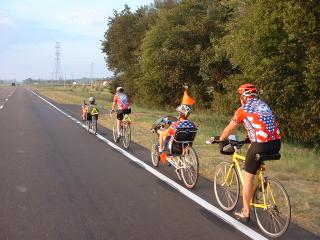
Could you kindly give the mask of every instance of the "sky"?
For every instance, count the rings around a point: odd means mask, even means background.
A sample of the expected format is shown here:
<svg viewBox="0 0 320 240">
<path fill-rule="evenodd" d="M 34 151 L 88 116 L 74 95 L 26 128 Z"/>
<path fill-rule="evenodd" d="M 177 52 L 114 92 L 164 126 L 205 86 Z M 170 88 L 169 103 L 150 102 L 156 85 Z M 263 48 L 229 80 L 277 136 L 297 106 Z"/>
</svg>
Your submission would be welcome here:
<svg viewBox="0 0 320 240">
<path fill-rule="evenodd" d="M 63 77 L 67 79 L 75 79 L 85 77 L 91 77 L 91 71 L 93 76 L 99 78 L 113 76 L 112 72 L 108 71 L 104 58 L 104 54 L 101 53 L 101 42 L 104 38 L 104 34 L 107 29 L 108 17 L 112 17 L 114 10 L 121 11 L 126 3 L 134 12 L 139 6 L 146 5 L 150 5 L 154 0 L 36 0 L 0 0 L 0 80 L 14 80 L 21 81 L 28 78 L 39 79 L 55 79 L 56 54 L 56 43 L 59 42 L 60 46 L 60 55 L 61 69 Z"/>
</svg>

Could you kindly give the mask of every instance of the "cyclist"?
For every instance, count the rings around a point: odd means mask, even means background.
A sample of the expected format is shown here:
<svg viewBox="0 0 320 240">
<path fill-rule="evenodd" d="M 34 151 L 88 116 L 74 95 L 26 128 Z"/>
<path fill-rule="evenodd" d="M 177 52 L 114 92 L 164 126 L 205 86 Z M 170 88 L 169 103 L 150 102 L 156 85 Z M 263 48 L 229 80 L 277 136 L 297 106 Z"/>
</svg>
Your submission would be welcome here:
<svg viewBox="0 0 320 240">
<path fill-rule="evenodd" d="M 243 124 L 246 130 L 251 143 L 245 158 L 244 169 L 243 201 L 243 210 L 233 212 L 235 216 L 238 220 L 245 222 L 249 221 L 250 217 L 250 202 L 253 195 L 253 184 L 256 172 L 261 167 L 261 162 L 255 160 L 255 156 L 257 153 L 268 154 L 274 154 L 279 152 L 281 145 L 281 138 L 279 129 L 276 122 L 275 118 L 271 109 L 264 101 L 260 100 L 257 94 L 257 90 L 255 86 L 251 84 L 243 84 L 238 88 L 237 92 L 240 98 L 240 100 L 242 107 L 238 108 L 229 124 L 218 137 L 214 137 L 215 140 L 224 141 L 236 129 L 239 124 Z"/>
<path fill-rule="evenodd" d="M 88 102 L 90 103 L 88 104 L 84 102 L 84 105 L 82 107 L 82 114 L 83 120 L 90 120 L 92 119 L 92 115 L 93 111 L 96 111 L 97 115 L 98 113 L 97 105 L 95 103 L 95 98 L 93 97 L 89 97 Z"/>
<path fill-rule="evenodd" d="M 117 125 L 118 139 L 116 140 L 119 140 L 121 135 L 120 127 L 121 125 L 121 121 L 123 120 L 124 114 L 130 114 L 131 112 L 131 104 L 130 104 L 128 96 L 124 93 L 124 91 L 123 87 L 120 86 L 116 88 L 116 93 L 114 96 L 113 100 L 112 111 L 115 111 L 117 104 Z"/>
<path fill-rule="evenodd" d="M 182 104 L 176 108 L 177 113 L 178 111 L 179 116 L 178 121 L 175 122 L 171 124 L 169 128 L 165 129 L 160 129 L 157 131 L 159 134 L 159 153 L 161 154 L 165 151 L 165 147 L 171 143 L 172 143 L 175 132 L 180 128 L 196 128 L 196 125 L 192 122 L 188 120 L 188 118 L 191 112 L 191 110 L 190 106 L 183 104 Z"/>
</svg>

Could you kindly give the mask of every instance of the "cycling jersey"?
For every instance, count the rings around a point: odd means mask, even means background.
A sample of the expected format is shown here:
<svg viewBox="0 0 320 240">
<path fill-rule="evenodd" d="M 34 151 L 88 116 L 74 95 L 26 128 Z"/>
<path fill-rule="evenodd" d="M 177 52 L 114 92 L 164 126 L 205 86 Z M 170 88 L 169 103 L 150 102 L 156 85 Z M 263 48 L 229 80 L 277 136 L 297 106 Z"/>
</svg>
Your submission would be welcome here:
<svg viewBox="0 0 320 240">
<path fill-rule="evenodd" d="M 248 102 L 239 108 L 234 115 L 233 120 L 238 123 L 242 123 L 246 129 L 251 142 L 267 142 L 279 139 L 281 139 L 280 132 L 271 109 L 266 103 L 261 100 L 257 98 L 253 98 L 248 100 Z"/>
<path fill-rule="evenodd" d="M 116 102 L 118 106 L 116 107 L 120 110 L 126 109 L 130 109 L 131 108 L 128 96 L 126 94 L 122 93 L 117 93 L 114 97 L 114 102 Z"/>
<path fill-rule="evenodd" d="M 97 107 L 97 105 L 95 104 L 90 104 L 87 106 L 87 110 L 88 114 L 95 115 L 99 113 Z"/>
<path fill-rule="evenodd" d="M 181 153 L 182 149 L 182 145 L 180 144 L 177 145 L 179 146 L 174 146 L 177 144 L 174 144 L 174 137 L 173 137 L 178 129 L 185 128 L 197 128 L 195 124 L 192 122 L 188 120 L 182 120 L 172 123 L 168 129 L 168 136 L 165 140 L 165 147 L 169 153 L 173 152 L 177 153 Z"/>
<path fill-rule="evenodd" d="M 178 129 L 183 128 L 196 128 L 196 125 L 190 121 L 188 120 L 180 120 L 182 121 L 178 121 L 171 124 L 168 130 L 168 134 L 172 136 L 175 134 Z"/>
</svg>

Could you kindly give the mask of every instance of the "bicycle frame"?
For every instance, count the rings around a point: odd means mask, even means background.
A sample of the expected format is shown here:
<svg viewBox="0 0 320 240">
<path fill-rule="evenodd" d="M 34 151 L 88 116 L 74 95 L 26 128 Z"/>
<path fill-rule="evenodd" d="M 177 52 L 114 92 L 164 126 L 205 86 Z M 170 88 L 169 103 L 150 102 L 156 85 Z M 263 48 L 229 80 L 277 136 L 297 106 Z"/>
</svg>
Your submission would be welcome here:
<svg viewBox="0 0 320 240">
<path fill-rule="evenodd" d="M 186 148 L 190 145 L 187 145 L 187 146 L 183 148 L 183 150 L 182 154 L 172 155 L 167 155 L 167 161 L 172 164 L 172 166 L 177 170 L 175 170 L 180 180 L 180 177 L 177 171 L 181 169 L 185 169 L 186 167 L 186 165 L 184 161 L 183 162 L 181 157 L 185 154 Z"/>
<path fill-rule="evenodd" d="M 124 114 L 124 116 L 122 122 L 123 123 L 131 124 L 131 117 L 130 119 L 129 114 Z"/>
<path fill-rule="evenodd" d="M 262 164 L 256 175 L 255 186 L 258 187 L 260 182 L 261 184 L 263 196 L 263 203 L 253 203 L 251 199 L 250 206 L 260 208 L 266 209 L 271 206 L 269 205 L 271 204 L 267 204 L 266 199 L 266 195 L 270 195 L 273 202 L 275 204 L 275 200 L 270 185 L 265 186 L 264 181 L 265 164 Z M 241 168 L 241 162 L 245 161 L 245 157 L 241 155 L 236 151 L 232 156 L 232 163 L 230 166 L 223 184 L 221 185 L 224 185 L 228 183 L 228 181 L 232 181 L 233 179 L 230 180 L 231 176 L 232 176 L 231 171 L 234 166 L 236 170 L 240 179 L 241 186 L 243 186 L 244 182 L 244 180 Z"/>
</svg>

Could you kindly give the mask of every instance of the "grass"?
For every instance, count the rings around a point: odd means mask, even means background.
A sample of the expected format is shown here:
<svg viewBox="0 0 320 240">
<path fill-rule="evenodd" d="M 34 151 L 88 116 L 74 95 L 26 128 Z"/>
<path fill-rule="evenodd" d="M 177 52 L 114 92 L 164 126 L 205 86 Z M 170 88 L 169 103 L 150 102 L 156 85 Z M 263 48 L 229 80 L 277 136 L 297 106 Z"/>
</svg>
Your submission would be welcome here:
<svg viewBox="0 0 320 240">
<path fill-rule="evenodd" d="M 319 156 L 312 150 L 284 143 L 281 149 L 282 157 L 280 161 L 268 162 L 267 167 L 267 173 L 279 179 L 286 188 L 291 200 L 292 208 L 292 221 L 320 236 L 320 205 L 317 196 L 320 196 L 320 190 L 319 186 L 320 180 L 320 165 Z M 220 154 L 217 146 L 209 146 L 205 144 L 205 140 L 214 135 L 219 135 L 229 121 L 229 117 L 219 116 L 211 112 L 206 111 L 193 113 L 189 119 L 193 121 L 199 126 L 199 130 L 194 145 L 199 157 L 200 167 L 200 174 L 212 181 L 215 166 L 219 161 L 230 158 Z M 75 104 L 82 105 L 83 99 L 87 99 L 91 96 L 95 96 L 99 109 L 110 110 L 112 103 L 112 95 L 106 90 L 100 92 L 90 91 L 89 88 L 84 88 L 80 86 L 75 87 L 47 86 L 34 86 L 33 89 L 61 104 Z M 164 112 L 154 109 L 147 109 L 133 105 L 133 112 L 131 116 L 133 121 L 132 126 L 132 140 L 149 149 L 154 136 L 149 130 L 156 119 L 162 115 L 176 115 L 175 111 L 169 112 Z M 99 123 L 112 130 L 112 121 L 109 116 L 105 114 L 99 117 Z M 243 136 L 245 132 L 242 130 L 237 132 L 238 135 Z"/>
</svg>

